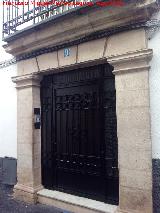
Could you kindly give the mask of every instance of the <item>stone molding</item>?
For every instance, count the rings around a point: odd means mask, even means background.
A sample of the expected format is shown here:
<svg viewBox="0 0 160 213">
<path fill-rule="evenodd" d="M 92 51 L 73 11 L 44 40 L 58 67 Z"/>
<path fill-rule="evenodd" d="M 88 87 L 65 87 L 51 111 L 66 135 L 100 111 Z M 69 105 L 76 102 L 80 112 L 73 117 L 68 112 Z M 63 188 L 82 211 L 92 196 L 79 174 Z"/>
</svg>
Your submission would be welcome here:
<svg viewBox="0 0 160 213">
<path fill-rule="evenodd" d="M 37 194 L 38 191 L 43 189 L 43 186 L 42 185 L 35 187 L 31 188 L 33 187 L 28 187 L 25 185 L 19 184 L 17 183 L 14 187 L 13 192 L 14 190 L 14 192 L 13 196 L 18 200 L 34 204 L 38 203 L 37 202 L 38 197 Z"/>
<path fill-rule="evenodd" d="M 153 54 L 153 50 L 151 49 L 141 49 L 143 50 L 139 50 L 132 52 L 128 52 L 124 54 L 118 55 L 119 54 L 111 56 L 107 58 L 109 63 L 113 64 L 114 65 L 121 63 L 128 62 L 131 60 L 138 60 L 136 59 L 142 60 L 144 59 L 151 60 Z"/>
<path fill-rule="evenodd" d="M 154 12 L 156 10 L 157 4 L 156 0 L 145 0 L 142 2 L 136 2 L 126 3 L 125 7 L 119 8 L 115 8 L 112 10 L 106 7 L 102 8 L 93 8 L 81 15 L 75 14 L 72 16 L 66 16 L 64 20 L 58 20 L 49 25 L 46 24 L 45 26 L 37 30 L 31 31 L 27 34 L 8 42 L 8 44 L 4 46 L 5 50 L 9 53 L 15 56 L 18 56 L 25 53 L 27 54 L 37 50 L 45 47 L 45 50 L 50 47 L 57 45 L 61 45 L 67 42 L 73 42 L 76 38 L 81 40 L 81 42 L 84 42 L 85 37 L 89 36 L 98 32 L 106 30 L 107 31 L 113 31 L 112 34 L 118 29 L 120 30 L 126 26 L 138 25 L 138 23 L 146 22 Z M 96 16 L 94 15 L 96 11 Z"/>
<path fill-rule="evenodd" d="M 12 80 L 15 84 L 16 82 L 16 88 L 18 89 L 32 87 L 40 87 L 40 83 L 41 79 L 40 75 L 34 74 L 27 74 L 29 75 L 18 76 L 12 77 Z"/>
<path fill-rule="evenodd" d="M 107 62 L 113 65 L 115 69 L 113 73 L 123 72 L 127 72 L 132 70 L 136 71 L 140 70 L 149 69 L 149 65 L 148 63 L 152 57 L 152 50 L 147 48 L 147 44 L 145 38 L 145 32 L 144 28 L 140 28 L 142 29 L 123 32 L 118 34 L 110 37 L 103 38 L 96 40 L 73 46 L 70 46 L 71 54 L 69 57 L 64 57 L 63 53 L 63 49 L 50 53 L 43 54 L 39 56 L 32 59 L 25 60 L 18 62 L 17 66 L 17 70 L 18 76 L 24 76 L 21 78 L 28 78 L 29 74 L 40 74 L 54 72 L 66 71 L 70 69 L 75 69 L 79 67 L 88 66 L 92 64 L 105 63 Z M 129 42 L 124 43 L 126 38 Z M 131 41 L 133 44 L 133 49 L 130 43 Z M 117 49 L 120 51 L 117 54 Z"/>
<path fill-rule="evenodd" d="M 81 62 L 76 62 L 70 65 L 70 66 L 73 70 L 76 67 L 81 67 L 93 64 L 100 63 L 105 63 L 107 62 L 111 64 L 114 68 L 113 73 L 115 74 L 119 74 L 124 72 L 139 71 L 148 70 L 150 69 L 149 62 L 151 59 L 153 55 L 153 51 L 150 49 L 144 49 L 135 51 L 131 52 L 128 52 L 124 54 L 117 55 L 113 55 L 109 57 L 103 55 L 101 58 L 99 54 L 99 59 L 98 56 L 93 60 L 88 60 Z M 58 67 L 60 66 L 51 69 L 55 72 L 59 72 L 57 71 L 61 69 L 63 70 L 67 69 L 69 66 L 69 65 L 65 65 L 61 67 Z M 46 69 L 46 70 L 40 70 L 39 73 L 47 73 L 47 70 L 49 71 L 50 71 L 50 69 Z"/>
<path fill-rule="evenodd" d="M 29 193 L 33 193 L 33 194 L 43 189 L 44 187 L 41 185 L 34 187 L 29 187 L 25 185 L 17 183 L 14 187 L 14 189 L 21 190 Z"/>
<path fill-rule="evenodd" d="M 77 40 L 72 41 L 68 41 L 62 44 L 53 46 L 47 48 L 43 48 L 37 49 L 28 53 L 25 53 L 15 57 L 9 60 L 4 61 L 0 63 L 0 69 L 6 67 L 10 66 L 19 62 L 41 56 L 45 55 L 43 54 L 58 52 L 56 51 L 60 51 L 64 48 L 67 48 L 71 46 L 77 45 L 90 41 L 95 41 L 93 40 L 111 36 L 114 34 L 128 30 L 133 30 L 145 27 L 145 23 L 141 22 L 143 23 L 130 24 L 130 25 L 119 28 L 116 28 L 111 30 L 107 30 L 91 34 L 92 35 L 85 35 L 84 37 Z M 148 30 L 147 28 L 146 32 Z"/>
<path fill-rule="evenodd" d="M 128 72 L 148 70 L 150 69 L 150 66 L 148 64 L 151 59 L 153 55 L 153 51 L 150 49 L 144 49 L 139 51 L 129 52 L 124 54 L 112 56 L 107 58 L 107 62 L 111 64 L 114 68 L 113 73 L 117 75 L 117 74 L 121 74 L 125 72 L 125 73 Z M 138 62 L 140 63 L 137 63 Z"/>
<path fill-rule="evenodd" d="M 147 37 L 149 40 L 153 38 L 156 33 L 160 31 L 160 18 L 150 18 L 152 19 L 146 22 L 146 28 L 147 26 L 146 31 Z M 159 5 L 159 9 L 160 11 L 160 7 Z"/>
</svg>

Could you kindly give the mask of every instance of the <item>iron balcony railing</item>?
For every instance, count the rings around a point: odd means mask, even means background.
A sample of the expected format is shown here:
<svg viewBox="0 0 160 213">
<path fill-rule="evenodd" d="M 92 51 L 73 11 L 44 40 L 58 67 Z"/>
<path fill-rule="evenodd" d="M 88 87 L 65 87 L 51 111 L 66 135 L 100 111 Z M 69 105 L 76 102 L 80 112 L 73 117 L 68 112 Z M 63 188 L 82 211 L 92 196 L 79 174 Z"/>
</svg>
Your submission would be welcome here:
<svg viewBox="0 0 160 213">
<path fill-rule="evenodd" d="M 99 6 L 123 6 L 125 1 L 128 1 L 126 0 L 3 0 L 3 39 L 4 41 L 6 37 L 10 37 L 13 33 L 13 35 L 18 31 L 30 26 L 46 21 L 53 19 L 55 17 L 60 16 L 69 12 L 76 10 L 82 6 L 92 6 L 96 4 Z M 131 0 L 129 1 L 133 1 L 135 0 Z"/>
<path fill-rule="evenodd" d="M 41 22 L 45 20 L 50 19 L 53 17 L 63 14 L 68 11 L 81 6 L 87 5 L 87 6 L 92 4 L 92 0 L 3 0 L 3 39 L 13 34 L 18 31 L 23 29 L 27 27 Z"/>
</svg>

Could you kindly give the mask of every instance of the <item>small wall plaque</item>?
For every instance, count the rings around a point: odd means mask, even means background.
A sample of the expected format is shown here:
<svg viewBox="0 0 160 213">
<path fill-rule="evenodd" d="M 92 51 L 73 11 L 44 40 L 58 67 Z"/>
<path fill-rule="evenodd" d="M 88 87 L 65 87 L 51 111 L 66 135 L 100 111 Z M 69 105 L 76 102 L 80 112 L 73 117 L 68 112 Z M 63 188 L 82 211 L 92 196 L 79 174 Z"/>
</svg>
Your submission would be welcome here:
<svg viewBox="0 0 160 213">
<path fill-rule="evenodd" d="M 70 49 L 69 48 L 65 48 L 64 51 L 64 57 L 66 57 L 70 56 Z"/>
</svg>

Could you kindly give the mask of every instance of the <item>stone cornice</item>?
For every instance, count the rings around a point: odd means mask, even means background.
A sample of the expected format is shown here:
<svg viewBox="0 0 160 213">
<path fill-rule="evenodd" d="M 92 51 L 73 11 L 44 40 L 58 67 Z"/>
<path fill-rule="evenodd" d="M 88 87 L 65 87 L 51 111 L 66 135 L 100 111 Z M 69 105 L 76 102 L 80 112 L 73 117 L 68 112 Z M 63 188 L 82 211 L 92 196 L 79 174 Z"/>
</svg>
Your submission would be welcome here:
<svg viewBox="0 0 160 213">
<path fill-rule="evenodd" d="M 40 83 L 41 79 L 40 75 L 34 74 L 30 74 L 28 75 L 18 76 L 12 77 L 12 80 L 15 84 L 16 82 L 16 88 L 18 89 L 31 87 L 35 86 L 33 87 L 40 87 Z"/>
<path fill-rule="evenodd" d="M 114 70 L 113 73 L 116 74 L 120 74 L 128 72 L 133 72 L 138 71 L 149 70 L 150 66 L 149 67 L 149 62 L 151 59 L 153 55 L 153 51 L 150 49 L 145 49 L 141 50 L 133 52 L 129 52 L 125 54 L 121 55 L 117 55 L 109 57 L 107 60 L 107 62 L 114 66 Z"/>
<path fill-rule="evenodd" d="M 105 37 L 107 37 L 117 33 L 129 30 L 137 29 L 140 28 L 145 27 L 145 23 L 143 22 L 139 23 L 136 23 L 128 25 L 123 27 L 119 27 L 108 30 L 102 31 L 85 36 L 80 39 L 76 39 L 73 41 L 68 41 L 65 43 L 46 48 L 46 47 L 35 50 L 28 53 L 25 53 L 17 56 L 10 60 L 2 62 L 0 65 L 0 69 L 4 67 L 6 67 L 16 63 L 20 61 L 29 59 L 46 53 L 50 53 L 67 47 L 76 45 L 93 40 L 98 39 Z"/>
<path fill-rule="evenodd" d="M 90 10 L 86 13 L 80 15 L 76 14 L 72 17 L 67 17 L 63 20 L 58 21 L 49 26 L 43 27 L 45 28 L 40 28 L 13 41 L 8 42 L 8 44 L 4 46 L 7 52 L 17 57 L 17 60 L 23 60 L 27 58 L 33 57 L 47 52 L 55 51 L 55 50 L 80 43 L 110 35 L 121 31 L 133 29 L 140 27 L 147 21 L 156 8 L 156 0 L 146 0 L 137 4 L 137 2 L 128 3 L 122 8 L 116 8 L 110 14 L 110 9 L 105 7 L 103 8 L 94 8 Z"/>
<path fill-rule="evenodd" d="M 150 60 L 151 60 L 153 54 L 153 50 L 151 49 L 144 49 L 140 50 L 132 52 L 128 52 L 124 54 L 120 55 L 116 55 L 108 57 L 107 60 L 110 63 L 115 66 L 117 64 L 123 63 L 131 61 L 143 60 L 145 59 L 149 61 Z"/>
<path fill-rule="evenodd" d="M 35 187 L 31 187 L 21 184 L 19 184 L 19 183 L 15 185 L 14 188 L 15 189 L 21 190 L 29 193 L 33 193 L 31 194 L 38 192 L 38 191 L 43 189 L 44 187 L 41 185 Z"/>
<path fill-rule="evenodd" d="M 116 69 L 112 72 L 116 75 L 119 74 L 121 74 L 129 72 L 138 72 L 148 70 L 150 69 L 150 66 L 149 65 L 146 65 L 142 66 L 136 66 L 138 67 L 134 66 L 136 67 L 126 68 L 120 69 Z"/>
</svg>

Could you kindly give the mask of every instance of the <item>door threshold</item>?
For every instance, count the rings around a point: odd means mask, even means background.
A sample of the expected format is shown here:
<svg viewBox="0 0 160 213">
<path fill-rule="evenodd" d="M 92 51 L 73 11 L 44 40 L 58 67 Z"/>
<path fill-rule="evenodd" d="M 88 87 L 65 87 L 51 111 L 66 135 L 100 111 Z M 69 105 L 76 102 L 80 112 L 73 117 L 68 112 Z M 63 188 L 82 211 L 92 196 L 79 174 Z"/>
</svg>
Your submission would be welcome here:
<svg viewBox="0 0 160 213">
<path fill-rule="evenodd" d="M 76 196 L 69 194 L 57 191 L 45 189 L 43 189 L 37 192 L 38 199 L 38 202 L 43 204 L 50 205 L 54 206 L 58 208 L 64 209 L 71 212 L 76 213 L 115 213 L 117 209 L 118 206 L 109 204 L 107 204 L 103 202 L 98 201 L 82 197 Z"/>
</svg>

